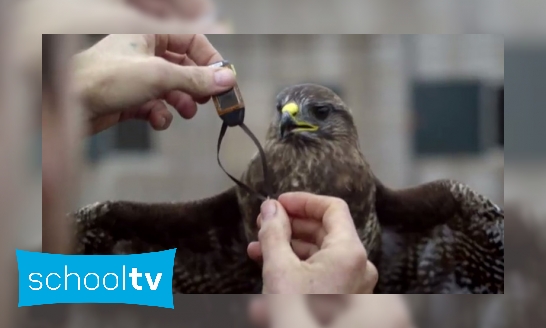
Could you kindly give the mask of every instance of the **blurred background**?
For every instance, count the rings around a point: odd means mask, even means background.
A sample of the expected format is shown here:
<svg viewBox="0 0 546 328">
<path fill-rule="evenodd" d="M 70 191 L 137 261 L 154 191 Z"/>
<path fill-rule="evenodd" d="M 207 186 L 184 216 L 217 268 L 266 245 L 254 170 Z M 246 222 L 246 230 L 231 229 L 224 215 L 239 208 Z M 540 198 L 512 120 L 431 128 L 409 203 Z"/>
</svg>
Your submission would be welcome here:
<svg viewBox="0 0 546 328">
<path fill-rule="evenodd" d="M 505 204 L 504 181 L 504 79 L 505 45 L 502 36 L 490 35 L 231 35 L 209 35 L 210 42 L 236 67 L 239 86 L 246 103 L 246 123 L 262 142 L 275 108 L 275 96 L 285 86 L 307 82 L 316 83 L 331 87 L 352 109 L 362 149 L 376 175 L 390 187 L 403 188 L 437 179 L 452 178 L 466 183 L 501 206 Z M 215 195 L 233 184 L 217 165 L 215 151 L 221 122 L 211 103 L 200 107 L 197 116 L 190 121 L 175 119 L 167 131 L 155 132 L 144 122 L 126 122 L 87 139 L 85 145 L 83 175 L 79 200 L 73 210 L 93 202 L 109 200 L 129 200 L 149 202 L 184 201 Z M 213 297 L 195 296 L 191 304 L 169 316 L 159 309 L 142 310 L 129 306 L 74 306 L 66 317 L 52 314 L 68 307 L 59 306 L 30 309 L 27 318 L 36 323 L 50 322 L 51 326 L 59 326 L 60 320 L 72 327 L 102 327 L 109 323 L 113 327 L 176 327 L 182 322 L 194 327 L 208 327 L 214 323 L 213 315 L 223 316 L 221 321 L 234 327 L 245 321 L 245 301 Z M 512 313 L 514 303 L 502 296 L 475 297 L 467 296 L 413 296 L 406 297 L 420 327 L 508 327 L 530 316 Z M 257 149 L 240 129 L 230 129 L 223 144 L 221 157 L 228 171 L 236 176 L 241 174 Z M 29 221 L 22 234 L 31 247 L 39 245 L 41 234 L 34 221 Z M 523 302 L 530 298 L 532 288 L 521 286 L 521 278 L 517 278 L 514 297 L 523 309 L 527 309 Z M 525 48 L 517 48 L 509 54 L 524 65 L 531 63 Z M 518 101 L 518 111 L 533 110 L 533 101 Z M 105 35 L 86 35 L 85 41 L 89 47 Z M 528 174 L 526 160 L 516 172 Z M 535 154 L 544 145 L 538 141 L 530 153 Z M 520 88 L 518 96 L 525 98 L 527 88 Z M 524 200 L 528 193 L 513 193 Z"/>
<path fill-rule="evenodd" d="M 359 134 L 362 150 L 378 177 L 390 186 L 401 188 L 441 178 L 452 178 L 464 181 L 502 206 L 504 200 L 503 193 L 504 165 L 503 138 L 504 43 L 502 37 L 486 35 L 437 36 L 357 35 L 210 35 L 210 42 L 236 67 L 239 86 L 246 103 L 246 122 L 262 142 L 275 108 L 275 96 L 284 87 L 298 83 L 311 82 L 331 87 L 352 108 Z M 216 143 L 221 123 L 212 104 L 201 106 L 197 116 L 189 122 L 178 118 L 166 132 L 156 133 L 144 122 L 127 122 L 88 139 L 82 194 L 79 206 L 110 199 L 126 199 L 151 202 L 195 199 L 216 194 L 233 184 L 218 167 L 215 156 Z M 229 129 L 222 150 L 222 157 L 229 171 L 239 176 L 257 149 L 240 129 Z M 90 43 L 102 36 L 89 36 Z"/>
<path fill-rule="evenodd" d="M 339 1 L 319 0 L 293 0 L 265 1 L 223 0 L 216 2 L 221 13 L 228 19 L 236 33 L 323 33 L 484 33 L 509 34 L 544 30 L 545 24 L 543 18 L 546 5 L 543 1 L 523 0 L 519 1 L 463 0 L 417 0 L 407 1 L 385 0 L 343 0 Z"/>
<path fill-rule="evenodd" d="M 481 327 L 546 326 L 545 314 L 538 305 L 546 302 L 545 272 L 546 244 L 546 144 L 545 115 L 546 43 L 532 36 L 532 32 L 544 29 L 544 1 L 450 1 L 420 0 L 412 1 L 298 0 L 286 1 L 196 0 L 192 1 L 104 0 L 17 1 L 22 4 L 46 3 L 37 9 L 30 4 L 17 20 L 5 7 L 0 7 L 0 35 L 7 41 L 10 19 L 34 34 L 21 38 L 28 47 L 38 44 L 37 33 L 75 33 L 78 27 L 86 33 L 128 33 L 146 28 L 143 19 L 119 19 L 113 14 L 102 20 L 97 13 L 112 12 L 108 6 L 99 9 L 98 3 L 128 2 L 149 15 L 160 17 L 178 16 L 188 21 L 210 22 L 208 33 L 493 33 L 497 35 L 210 35 L 211 42 L 237 67 L 239 84 L 247 105 L 247 123 L 261 140 L 273 107 L 275 94 L 284 86 L 304 82 L 319 83 L 334 88 L 353 110 L 363 151 L 378 176 L 391 187 L 404 187 L 438 178 L 450 177 L 463 181 L 506 208 L 508 229 L 506 279 L 507 295 L 487 296 L 441 296 L 409 295 L 408 300 L 420 327 Z M 110 199 L 125 199 L 147 201 L 190 200 L 214 194 L 233 185 L 216 164 L 215 147 L 220 121 L 211 105 L 204 105 L 192 121 L 175 120 L 168 132 L 154 133 L 144 124 L 126 123 L 87 140 L 81 193 L 75 208 L 92 202 Z M 223 324 L 242 327 L 241 312 L 227 305 L 236 301 L 196 295 L 188 302 L 196 306 L 173 312 L 127 306 L 80 306 L 67 313 L 68 306 L 48 306 L 15 311 L 21 327 L 60 327 L 67 322 L 69 327 L 179 327 L 182 323 L 189 327 L 209 327 L 213 316 L 224 311 L 231 313 Z M 0 220 L 3 243 L 14 239 L 18 248 L 36 250 L 41 247 L 41 141 L 38 134 L 29 161 L 35 161 L 30 177 L 34 182 L 27 186 L 14 234 L 10 234 L 9 220 Z M 239 174 L 255 151 L 254 146 L 240 130 L 229 130 L 222 151 L 223 162 L 231 173 Z M 1 70 L 10 66 L 5 47 L 0 53 L 1 99 L 9 99 L 8 85 L 16 84 Z M 508 122 L 504 124 L 504 66 L 510 83 L 507 112 Z M 14 130 L 24 118 L 14 119 L 13 112 L 0 112 L 8 117 L 1 122 Z M 24 143 L 18 138 L 2 138 L 9 150 Z M 104 35 L 87 35 L 85 41 L 89 47 Z M 504 168 L 504 132 L 508 140 L 507 162 Z M 26 50 L 24 56 L 36 55 L 41 64 L 41 52 Z M 509 38 L 524 32 L 526 39 Z M 1 190 L 11 194 L 14 189 L 5 187 Z M 176 4 L 163 8 L 160 3 Z"/>
</svg>

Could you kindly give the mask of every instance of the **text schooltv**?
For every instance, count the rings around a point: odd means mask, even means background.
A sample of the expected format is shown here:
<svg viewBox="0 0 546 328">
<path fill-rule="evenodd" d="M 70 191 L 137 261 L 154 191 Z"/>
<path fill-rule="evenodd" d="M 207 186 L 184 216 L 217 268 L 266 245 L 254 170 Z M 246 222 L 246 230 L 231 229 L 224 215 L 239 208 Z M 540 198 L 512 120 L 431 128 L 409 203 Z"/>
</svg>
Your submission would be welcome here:
<svg viewBox="0 0 546 328">
<path fill-rule="evenodd" d="M 61 303 L 118 303 L 173 308 L 172 277 L 176 248 L 165 251 L 141 254 L 125 255 L 65 255 L 16 250 L 19 274 L 19 307 Z"/>
</svg>

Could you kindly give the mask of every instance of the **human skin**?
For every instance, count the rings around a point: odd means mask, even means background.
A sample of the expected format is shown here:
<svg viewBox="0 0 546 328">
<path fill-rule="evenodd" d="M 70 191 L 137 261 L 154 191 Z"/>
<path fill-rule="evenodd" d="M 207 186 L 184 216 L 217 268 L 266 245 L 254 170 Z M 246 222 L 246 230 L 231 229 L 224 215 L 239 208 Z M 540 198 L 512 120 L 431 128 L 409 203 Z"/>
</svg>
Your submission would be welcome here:
<svg viewBox="0 0 546 328">
<path fill-rule="evenodd" d="M 251 323 L 256 327 L 281 328 L 307 328 L 330 327 L 334 328 L 359 327 L 392 328 L 415 328 L 413 320 L 406 302 L 401 295 L 262 295 L 252 298 L 249 304 L 249 315 Z"/>
<path fill-rule="evenodd" d="M 257 242 L 252 242 L 248 247 L 248 255 L 256 261 L 263 263 L 263 292 L 278 294 L 349 294 L 372 293 L 378 280 L 376 267 L 368 261 L 367 254 L 358 236 L 346 202 L 338 198 L 311 194 L 306 192 L 293 192 L 282 194 L 277 200 L 268 200 L 262 204 L 261 213 L 258 218 L 259 233 Z"/>
<path fill-rule="evenodd" d="M 227 90 L 235 85 L 235 76 L 231 70 L 224 68 L 212 68 L 206 66 L 223 59 L 203 34 L 143 34 L 139 35 L 109 35 L 90 48 L 76 55 L 73 62 L 74 78 L 78 95 L 85 105 L 92 134 L 102 131 L 120 122 L 131 119 L 147 120 L 155 130 L 167 129 L 174 118 L 165 103 L 172 105 L 182 117 L 188 119 L 193 117 L 197 110 L 197 104 L 203 104 L 209 100 L 210 96 Z"/>
</svg>

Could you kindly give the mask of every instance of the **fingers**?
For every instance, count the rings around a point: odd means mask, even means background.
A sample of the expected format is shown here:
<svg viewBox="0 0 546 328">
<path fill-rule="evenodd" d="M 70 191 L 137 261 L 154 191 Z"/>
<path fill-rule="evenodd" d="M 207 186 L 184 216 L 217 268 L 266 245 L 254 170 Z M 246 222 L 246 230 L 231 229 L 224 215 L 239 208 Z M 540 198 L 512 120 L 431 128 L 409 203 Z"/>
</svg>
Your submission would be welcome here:
<svg viewBox="0 0 546 328">
<path fill-rule="evenodd" d="M 255 326 L 260 328 L 267 327 L 270 319 L 267 307 L 266 300 L 263 295 L 259 295 L 251 298 L 248 311 L 249 311 L 249 316 L 251 323 Z"/>
<path fill-rule="evenodd" d="M 187 55 L 183 55 L 167 51 L 166 50 L 162 57 L 168 61 L 175 64 L 183 66 L 196 66 L 195 62 L 188 57 Z M 192 98 L 194 102 L 200 104 L 205 104 L 210 100 L 210 96 L 197 96 Z M 187 117 L 181 112 L 180 112 L 183 117 L 190 118 L 194 116 Z"/>
<path fill-rule="evenodd" d="M 190 95 L 185 93 L 181 91 L 175 90 L 177 91 L 171 91 L 167 93 L 165 97 L 165 101 L 176 109 L 181 116 L 186 119 L 190 119 L 194 117 L 197 111 L 197 106 L 195 101 Z"/>
<path fill-rule="evenodd" d="M 261 264 L 263 261 L 261 246 L 259 242 L 255 241 L 249 244 L 247 248 L 247 253 L 250 258 L 256 262 Z"/>
<path fill-rule="evenodd" d="M 364 282 L 363 284 L 364 288 L 361 293 L 366 294 L 373 294 L 373 292 L 377 284 L 378 280 L 378 273 L 377 269 L 373 263 L 369 261 L 367 261 L 365 274 L 364 277 Z"/>
<path fill-rule="evenodd" d="M 166 32 L 173 31 L 187 32 L 200 31 L 210 27 L 210 23 L 195 23 L 185 20 L 173 19 L 169 20 L 161 19 L 145 14 L 123 2 L 117 1 L 75 0 L 57 0 L 54 4 L 37 1 L 26 1 L 22 8 L 22 26 L 26 24 L 33 25 L 23 32 L 33 35 L 38 31 L 52 33 L 52 31 L 62 31 L 69 30 L 74 33 L 83 34 L 91 29 L 99 34 L 105 34 L 112 31 L 124 31 L 121 33 L 138 33 L 142 31 Z M 60 12 L 64 12 L 62 16 L 54 16 Z M 47 19 L 51 17 L 55 17 L 58 19 Z M 186 34 L 190 37 L 194 34 Z M 37 17 L 36 13 L 42 14 Z"/>
<path fill-rule="evenodd" d="M 318 245 L 295 239 L 293 239 L 290 243 L 293 251 L 300 260 L 305 261 L 319 251 Z M 247 253 L 251 259 L 260 264 L 263 264 L 263 259 L 260 242 L 251 242 L 247 248 Z"/>
<path fill-rule="evenodd" d="M 328 295 L 307 295 L 309 306 L 317 321 L 324 327 L 331 327 L 332 324 L 337 318 L 345 313 L 349 306 L 349 300 L 347 295 L 326 294 Z"/>
<path fill-rule="evenodd" d="M 317 245 L 296 239 L 291 240 L 291 245 L 294 252 L 298 257 L 300 260 L 304 261 L 308 259 L 313 256 L 313 255 L 319 251 L 319 247 Z"/>
<path fill-rule="evenodd" d="M 299 219 L 293 219 L 292 222 L 292 237 L 318 246 L 322 245 L 326 232 L 323 227 L 321 223 L 313 220 Z"/>
<path fill-rule="evenodd" d="M 287 263 L 299 261 L 292 249 L 290 245 L 291 232 L 289 219 L 287 214 L 279 203 L 273 200 L 267 200 L 261 205 L 262 226 L 258 233 L 258 237 L 261 247 L 262 254 L 264 262 L 264 272 L 268 270 L 267 266 L 272 269 L 277 270 L 282 267 L 286 267 Z"/>
<path fill-rule="evenodd" d="M 354 238 L 355 232 L 354 224 L 347 203 L 338 198 L 326 196 L 316 195 L 304 192 L 293 192 L 283 194 L 279 197 L 279 201 L 289 214 L 297 217 L 313 219 L 322 222 L 324 229 L 327 234 L 334 233 L 344 236 Z"/>
<path fill-rule="evenodd" d="M 310 317 L 314 317 L 321 325 L 325 327 L 330 325 L 336 317 L 340 316 L 347 310 L 349 301 L 345 295 L 316 295 L 298 296 L 286 295 L 280 296 L 276 295 L 277 298 L 282 297 L 277 301 L 277 305 L 285 306 L 289 304 L 297 306 L 306 312 L 297 313 L 294 321 L 288 323 L 291 325 L 285 327 L 312 327 L 316 327 L 311 320 L 305 324 L 300 320 L 306 317 L 305 313 L 310 311 Z M 264 327 L 271 326 L 272 321 L 271 312 L 272 300 L 270 295 L 260 295 L 251 298 L 248 310 L 250 319 L 253 325 L 260 327 Z M 286 316 L 287 312 L 281 314 L 281 316 Z M 299 306 L 304 305 L 303 309 Z M 295 297 L 299 298 L 299 300 L 293 298 Z"/>
<path fill-rule="evenodd" d="M 167 129 L 170 125 L 173 119 L 173 115 L 169 112 L 165 104 L 160 100 L 153 100 L 146 103 L 138 109 L 126 111 L 121 114 L 119 121 L 125 121 L 131 119 L 136 119 L 148 121 L 154 129 L 159 131 Z"/>
<path fill-rule="evenodd" d="M 272 327 L 295 328 L 313 328 L 317 327 L 317 323 L 312 314 L 307 301 L 307 295 L 295 294 L 290 295 L 266 295 L 265 297 L 271 325 Z"/>
<path fill-rule="evenodd" d="M 314 220 L 294 218 L 290 218 L 291 223 L 292 239 L 304 241 L 320 246 L 323 242 L 324 237 L 326 236 L 326 231 L 324 230 L 321 222 Z M 257 219 L 257 225 L 260 229 L 262 220 L 260 214 Z"/>
<path fill-rule="evenodd" d="M 208 40 L 205 35 L 199 34 L 158 34 L 156 37 L 156 44 L 165 44 L 165 49 L 172 52 L 180 54 L 185 54 L 199 66 L 205 66 L 222 60 L 222 56 L 220 54 L 212 45 Z"/>
<path fill-rule="evenodd" d="M 106 115 L 105 115 L 98 118 L 95 118 L 91 120 L 90 124 L 91 126 L 89 131 L 89 135 L 93 135 L 103 131 L 116 124 L 124 120 L 123 118 L 120 118 L 120 116 L 124 116 L 119 113 L 114 113 Z"/>
<path fill-rule="evenodd" d="M 195 96 L 197 97 L 193 97 L 194 101 L 199 104 L 203 104 L 207 103 L 210 99 L 210 96 Z"/>
<path fill-rule="evenodd" d="M 167 129 L 170 125 L 173 119 L 173 115 L 168 110 L 165 104 L 161 101 L 155 101 L 149 115 L 148 120 L 150 124 L 154 130 L 161 131 Z"/>
<path fill-rule="evenodd" d="M 333 327 L 374 327 L 397 328 L 406 328 L 415 327 L 408 305 L 402 295 L 382 295 L 378 297 L 377 295 L 349 295 L 350 302 L 346 313 L 339 318 L 335 323 Z"/>
<path fill-rule="evenodd" d="M 305 260 L 317 252 L 325 237 L 326 233 L 322 226 L 321 222 L 305 219 L 297 219 L 289 218 L 291 225 L 291 239 L 292 237 L 291 245 L 295 254 L 302 260 Z M 257 221 L 257 225 L 260 229 L 262 222 L 261 214 L 259 215 Z"/>
<path fill-rule="evenodd" d="M 151 65 L 148 77 L 152 79 L 152 84 L 156 89 L 156 93 L 161 94 L 173 90 L 179 90 L 189 94 L 195 98 L 202 98 L 223 92 L 233 87 L 235 83 L 235 75 L 230 69 L 193 66 L 180 66 L 169 62 L 165 60 L 155 57 L 150 60 Z"/>
<path fill-rule="evenodd" d="M 183 66 L 197 66 L 194 61 L 189 58 L 186 54 L 180 54 L 168 51 L 164 51 L 159 56 L 163 57 L 163 58 L 172 63 Z"/>
<path fill-rule="evenodd" d="M 173 6 L 169 2 L 158 0 L 154 1 L 142 0 L 127 0 L 134 6 L 148 14 L 154 17 L 161 18 L 165 18 L 173 15 Z"/>
</svg>

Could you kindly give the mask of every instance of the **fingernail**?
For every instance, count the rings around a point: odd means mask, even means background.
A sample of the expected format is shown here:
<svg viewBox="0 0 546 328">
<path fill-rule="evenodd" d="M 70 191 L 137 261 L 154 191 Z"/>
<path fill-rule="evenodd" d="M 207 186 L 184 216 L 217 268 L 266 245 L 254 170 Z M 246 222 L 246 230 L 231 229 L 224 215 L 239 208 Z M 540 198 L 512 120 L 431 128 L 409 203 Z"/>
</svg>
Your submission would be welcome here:
<svg viewBox="0 0 546 328">
<path fill-rule="evenodd" d="M 267 200 L 262 204 L 261 208 L 262 220 L 265 220 L 270 219 L 275 216 L 276 212 L 276 206 L 275 202 L 271 200 Z"/>
<path fill-rule="evenodd" d="M 217 70 L 214 74 L 214 79 L 216 84 L 220 86 L 229 86 L 233 85 L 235 81 L 235 77 L 233 72 L 229 69 L 224 68 L 224 69 Z"/>
<path fill-rule="evenodd" d="M 160 128 L 165 128 L 166 124 L 166 119 L 162 117 L 160 118 L 159 119 L 159 124 Z"/>
</svg>

